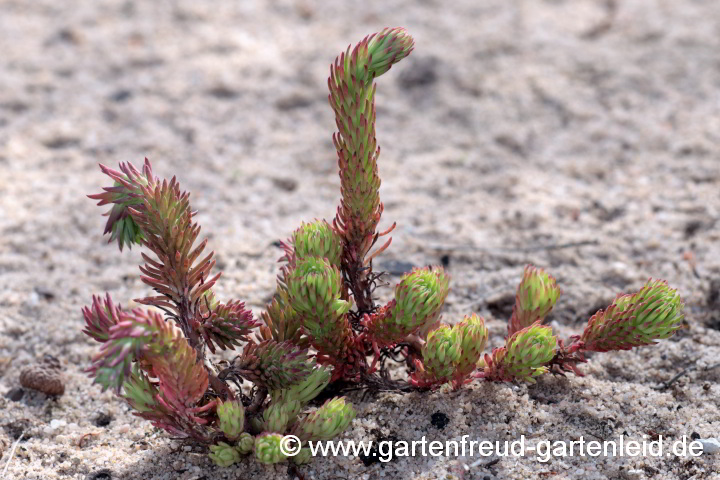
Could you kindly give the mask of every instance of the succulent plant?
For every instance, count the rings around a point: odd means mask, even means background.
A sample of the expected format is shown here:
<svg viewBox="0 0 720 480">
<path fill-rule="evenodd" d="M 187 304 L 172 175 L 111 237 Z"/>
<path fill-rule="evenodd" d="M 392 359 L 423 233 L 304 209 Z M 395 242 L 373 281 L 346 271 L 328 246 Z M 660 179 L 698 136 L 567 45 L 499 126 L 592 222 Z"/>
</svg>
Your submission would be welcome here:
<svg viewBox="0 0 720 480">
<path fill-rule="evenodd" d="M 460 339 L 460 344 L 461 354 L 456 363 L 453 375 L 455 381 L 462 381 L 475 370 L 478 362 L 482 356 L 484 350 L 488 340 L 489 333 L 483 318 L 473 313 L 454 326 L 453 330 L 457 331 Z"/>
<path fill-rule="evenodd" d="M 303 223 L 282 246 L 283 254 L 275 292 L 265 311 L 256 317 L 241 300 L 220 301 L 213 290 L 221 275 L 215 269 L 214 252 L 206 253 L 207 239 L 199 241 L 200 231 L 189 197 L 175 177 L 169 180 L 156 177 L 147 158 L 141 170 L 128 163 L 121 163 L 118 170 L 100 166 L 113 185 L 89 197 L 110 208 L 104 232 L 120 247 L 142 246 L 141 281 L 153 290 L 153 295 L 135 300 L 142 308 L 124 309 L 109 296 L 93 296 L 90 305 L 82 309 L 86 334 L 101 345 L 88 371 L 101 388 L 114 390 L 133 408 L 134 413 L 177 436 L 208 445 L 213 463 L 229 466 L 252 452 L 260 463 L 271 464 L 288 459 L 281 447 L 284 434 L 297 435 L 302 447 L 292 461 L 300 465 L 312 459 L 307 442 L 327 441 L 341 434 L 356 416 L 353 406 L 343 398 L 332 398 L 311 412 L 307 407 L 331 382 L 357 382 L 379 389 L 430 389 L 449 383 L 456 389 L 473 380 L 534 382 L 545 372 L 582 374 L 576 365 L 585 361 L 583 352 L 621 350 L 648 345 L 672 335 L 681 326 L 683 305 L 677 292 L 661 281 L 651 281 L 635 294 L 620 296 L 606 309 L 592 316 L 584 332 L 563 343 L 543 324 L 561 294 L 554 278 L 540 269 L 528 265 L 519 286 L 505 344 L 482 356 L 490 335 L 483 319 L 472 312 L 455 325 L 443 324 L 440 315 L 449 291 L 450 275 L 440 266 L 419 267 L 404 275 L 394 289 L 394 299 L 380 306 L 373 297 L 384 273 L 373 272 L 373 260 L 390 246 L 391 239 L 383 240 L 396 226 L 378 232 L 384 207 L 380 199 L 379 148 L 376 137 L 375 80 L 412 52 L 414 41 L 403 28 L 390 28 L 369 36 L 339 56 L 331 66 L 328 82 L 330 103 L 338 131 L 332 136 L 338 159 L 341 200 L 333 220 Z M 406 362 L 411 382 L 391 380 L 385 363 L 389 359 Z M 242 351 L 229 362 L 212 358 L 219 350 Z M 242 382 L 252 382 L 252 389 L 243 389 Z"/>
<path fill-rule="evenodd" d="M 630 349 L 654 344 L 658 340 L 668 338 L 682 326 L 684 305 L 677 291 L 669 287 L 667 282 L 650 279 L 637 293 L 619 295 L 612 304 L 591 317 L 582 335 L 574 335 L 566 342 L 552 337 L 550 327 L 540 325 L 560 294 L 553 278 L 540 269 L 528 265 L 518 290 L 518 300 L 509 323 L 509 331 L 514 331 L 507 339 L 505 347 L 495 349 L 491 355 L 485 355 L 484 370 L 474 376 L 488 380 L 524 380 L 532 382 L 536 376 L 549 371 L 560 374 L 571 373 L 583 376 L 577 364 L 586 362 L 584 351 L 604 352 Z M 524 322 L 523 318 L 534 319 L 534 324 L 515 331 Z M 522 354 L 531 344 L 535 345 L 530 356 Z M 553 354 L 549 354 L 551 346 Z"/>
<path fill-rule="evenodd" d="M 329 260 L 316 257 L 309 257 L 300 260 L 290 275 L 288 282 L 288 287 L 290 294 L 290 306 L 303 317 L 303 327 L 311 342 L 322 354 L 343 358 L 351 335 L 349 322 L 346 314 L 350 310 L 351 303 L 342 298 L 341 290 L 343 286 L 342 276 L 338 268 L 330 264 Z"/>
<path fill-rule="evenodd" d="M 302 448 L 292 459 L 293 462 L 298 465 L 308 464 L 312 459 L 312 451 L 308 448 Z"/>
<path fill-rule="evenodd" d="M 293 233 L 292 241 L 293 253 L 296 259 L 304 259 L 312 257 L 316 257 L 328 260 L 329 265 L 340 268 L 343 251 L 343 239 L 325 220 L 312 223 L 304 224 Z"/>
</svg>

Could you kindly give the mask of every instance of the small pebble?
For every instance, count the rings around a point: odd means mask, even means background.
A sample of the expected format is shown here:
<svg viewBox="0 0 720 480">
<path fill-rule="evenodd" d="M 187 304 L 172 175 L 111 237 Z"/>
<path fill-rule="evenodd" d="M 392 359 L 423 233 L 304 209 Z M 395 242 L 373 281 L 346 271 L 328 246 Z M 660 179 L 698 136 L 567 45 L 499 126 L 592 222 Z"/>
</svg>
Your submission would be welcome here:
<svg viewBox="0 0 720 480">
<path fill-rule="evenodd" d="M 110 424 L 112 420 L 112 416 L 109 415 L 105 413 L 101 413 L 96 417 L 94 422 L 96 426 L 100 427 L 104 427 L 109 425 Z"/>
<path fill-rule="evenodd" d="M 695 441 L 700 442 L 703 446 L 703 454 L 714 454 L 720 452 L 720 440 L 713 438 L 707 439 L 699 439 Z"/>
<path fill-rule="evenodd" d="M 50 427 L 53 429 L 55 429 L 66 426 L 67 424 L 68 423 L 64 420 L 53 419 L 50 423 Z"/>
<path fill-rule="evenodd" d="M 14 387 L 5 394 L 5 397 L 12 401 L 18 402 L 19 401 L 23 398 L 25 392 L 23 388 L 19 387 Z"/>
</svg>

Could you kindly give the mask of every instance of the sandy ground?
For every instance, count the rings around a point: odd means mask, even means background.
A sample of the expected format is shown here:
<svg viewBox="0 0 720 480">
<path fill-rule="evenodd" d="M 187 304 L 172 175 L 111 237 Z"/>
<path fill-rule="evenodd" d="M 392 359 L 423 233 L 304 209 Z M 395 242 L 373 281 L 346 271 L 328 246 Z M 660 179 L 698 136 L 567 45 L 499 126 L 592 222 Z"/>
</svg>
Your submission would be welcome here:
<svg viewBox="0 0 720 480">
<path fill-rule="evenodd" d="M 392 247 L 376 265 L 391 271 L 445 261 L 454 279 L 444 319 L 454 322 L 473 309 L 488 318 L 493 347 L 501 343 L 517 280 L 528 261 L 551 270 L 565 291 L 552 317 L 561 337 L 579 332 L 587 318 L 619 293 L 639 287 L 648 277 L 667 278 L 686 298 L 688 329 L 655 347 L 592 357 L 584 378 L 544 378 L 535 386 L 477 383 L 457 393 L 350 395 L 360 411 L 346 437 L 358 440 L 447 440 L 469 435 L 471 439 L 503 441 L 526 435 L 531 446 L 541 441 L 602 440 L 720 436 L 720 369 L 702 372 L 720 356 L 720 4 L 714 0 L 545 0 L 316 2 L 305 0 L 221 2 L 55 1 L 4 0 L 0 5 L 0 435 L 3 472 L 12 442 L 24 435 L 7 470 L 8 479 L 287 479 L 286 466 L 265 467 L 248 461 L 226 470 L 213 466 L 203 453 L 181 446 L 131 414 L 124 403 L 90 383 L 83 371 L 96 347 L 82 333 L 80 309 L 94 293 L 109 292 L 124 305 L 147 292 L 138 278 L 139 251 L 119 253 L 103 241 L 101 213 L 86 196 L 105 183 L 96 164 L 151 159 L 158 175 L 176 175 L 189 191 L 225 274 L 217 290 L 221 297 L 245 299 L 258 314 L 274 289 L 278 239 L 286 238 L 300 221 L 332 216 L 339 195 L 326 86 L 329 62 L 350 43 L 385 26 L 405 25 L 417 40 L 416 52 L 379 81 L 377 98 L 384 225 L 399 222 Z M 300 471 L 309 479 L 719 479 L 720 454 L 696 457 L 567 457 L 540 464 L 530 453 L 524 457 L 405 458 L 366 466 L 359 458 L 322 458 Z M 2 395 L 18 386 L 19 371 L 45 354 L 56 356 L 64 367 L 66 394 L 55 401 L 29 391 L 18 402 Z M 701 367 L 662 392 L 652 389 L 694 363 Z"/>
</svg>

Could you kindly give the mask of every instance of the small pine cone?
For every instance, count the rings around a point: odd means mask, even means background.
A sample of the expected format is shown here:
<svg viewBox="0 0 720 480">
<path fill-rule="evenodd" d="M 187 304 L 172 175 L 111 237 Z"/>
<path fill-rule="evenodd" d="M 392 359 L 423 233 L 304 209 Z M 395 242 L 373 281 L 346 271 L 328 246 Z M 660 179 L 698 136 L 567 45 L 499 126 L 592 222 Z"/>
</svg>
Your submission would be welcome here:
<svg viewBox="0 0 720 480">
<path fill-rule="evenodd" d="M 63 378 L 60 372 L 60 363 L 53 357 L 46 355 L 42 363 L 31 365 L 22 370 L 20 377 L 20 382 L 23 387 L 39 391 L 50 396 L 59 396 L 63 394 L 65 390 Z"/>
</svg>

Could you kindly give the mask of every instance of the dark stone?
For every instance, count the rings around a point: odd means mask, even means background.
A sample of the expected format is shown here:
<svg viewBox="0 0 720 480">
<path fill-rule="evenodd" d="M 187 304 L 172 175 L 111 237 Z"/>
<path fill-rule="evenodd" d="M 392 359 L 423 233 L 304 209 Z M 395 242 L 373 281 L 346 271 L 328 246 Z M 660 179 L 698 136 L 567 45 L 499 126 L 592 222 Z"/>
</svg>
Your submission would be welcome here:
<svg viewBox="0 0 720 480">
<path fill-rule="evenodd" d="M 433 57 L 422 57 L 411 59 L 410 65 L 403 69 L 398 77 L 398 81 L 403 88 L 408 89 L 431 86 L 437 81 L 438 77 L 437 71 L 439 60 Z"/>
<path fill-rule="evenodd" d="M 450 258 L 451 258 L 449 254 L 445 254 L 440 257 L 440 259 L 441 263 L 444 268 L 446 268 L 449 266 L 450 262 Z"/>
<path fill-rule="evenodd" d="M 299 93 L 294 93 L 279 99 L 275 104 L 278 109 L 284 111 L 297 109 L 309 107 L 313 103 L 313 99 Z"/>
<path fill-rule="evenodd" d="M 510 317 L 515 303 L 515 292 L 509 290 L 504 292 L 486 300 L 488 310 L 489 310 L 493 317 L 497 319 L 506 319 Z"/>
<path fill-rule="evenodd" d="M 101 413 L 95 418 L 94 422 L 96 426 L 100 427 L 104 427 L 110 424 L 113 418 L 112 416 L 105 413 Z"/>
<path fill-rule="evenodd" d="M 56 296 L 54 292 L 46 288 L 42 287 L 35 287 L 34 289 L 36 293 L 46 301 L 52 301 L 55 297 Z"/>
<path fill-rule="evenodd" d="M 716 278 L 711 280 L 710 284 L 710 288 L 707 296 L 707 300 L 708 306 L 713 307 L 711 308 L 716 308 L 720 307 L 720 278 Z"/>
<path fill-rule="evenodd" d="M 111 101 L 118 103 L 122 103 L 128 100 L 133 96 L 133 91 L 126 89 L 121 89 L 116 91 L 109 97 Z"/>
<path fill-rule="evenodd" d="M 10 390 L 5 394 L 5 398 L 7 398 L 12 401 L 18 402 L 22 399 L 25 393 L 24 389 L 20 387 L 15 387 Z"/>
<path fill-rule="evenodd" d="M 70 137 L 61 136 L 56 136 L 47 140 L 43 143 L 47 148 L 54 149 L 63 149 L 79 145 L 80 141 L 78 138 Z"/>
<path fill-rule="evenodd" d="M 19 419 L 3 425 L 4 429 L 10 437 L 14 440 L 18 440 L 22 434 L 24 441 L 32 437 L 32 434 L 30 430 L 31 424 L 29 420 L 25 419 Z"/>
<path fill-rule="evenodd" d="M 701 438 L 700 434 L 699 434 L 696 432 L 692 432 L 691 437 L 692 440 L 697 440 Z"/>
<path fill-rule="evenodd" d="M 713 278 L 710 282 L 708 293 L 706 299 L 708 310 L 708 314 L 705 319 L 705 322 L 708 327 L 716 330 L 720 330 L 720 278 Z"/>
<path fill-rule="evenodd" d="M 272 178 L 273 184 L 278 188 L 284 191 L 291 192 L 297 189 L 298 183 L 296 180 L 289 178 Z"/>
<path fill-rule="evenodd" d="M 85 480 L 112 480 L 112 471 L 108 469 L 102 469 L 95 472 L 87 475 Z"/>
<path fill-rule="evenodd" d="M 394 276 L 401 276 L 411 271 L 416 266 L 410 262 L 395 260 L 388 260 L 378 263 L 377 266 L 376 271 L 382 271 Z"/>
<path fill-rule="evenodd" d="M 207 91 L 208 95 L 209 95 L 218 99 L 225 100 L 233 99 L 239 96 L 239 92 L 227 86 L 223 85 L 219 85 L 212 88 Z"/>
<path fill-rule="evenodd" d="M 437 411 L 431 415 L 431 424 L 440 430 L 443 430 L 450 422 L 449 418 L 444 412 Z"/>
</svg>

